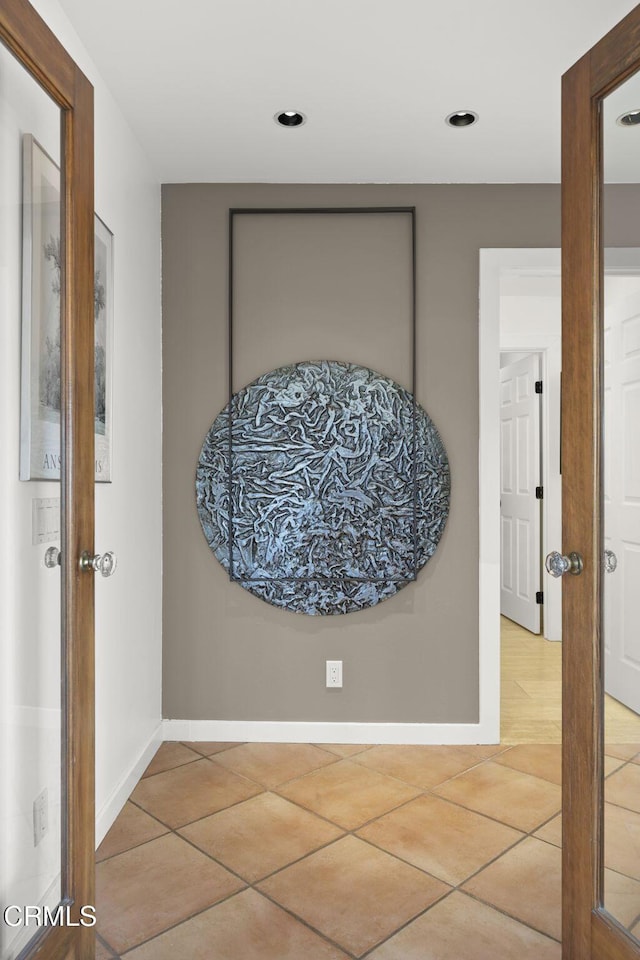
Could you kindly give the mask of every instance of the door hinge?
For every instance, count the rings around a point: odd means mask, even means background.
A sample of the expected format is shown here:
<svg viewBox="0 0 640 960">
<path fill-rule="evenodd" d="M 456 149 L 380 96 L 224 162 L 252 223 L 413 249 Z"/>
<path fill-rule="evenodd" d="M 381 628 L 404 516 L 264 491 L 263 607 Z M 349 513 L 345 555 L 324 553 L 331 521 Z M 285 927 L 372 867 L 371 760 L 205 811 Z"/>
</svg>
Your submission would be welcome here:
<svg viewBox="0 0 640 960">
<path fill-rule="evenodd" d="M 541 605 L 544 603 L 544 595 L 543 591 L 537 591 L 536 594 L 536 604 Z"/>
<path fill-rule="evenodd" d="M 537 486 L 535 489 L 535 495 L 537 500 L 542 500 L 543 498 L 543 486 Z"/>
<path fill-rule="evenodd" d="M 541 380 L 537 380 L 539 381 L 535 381 L 535 393 L 538 394 L 542 394 L 543 392 L 543 381 Z"/>
</svg>

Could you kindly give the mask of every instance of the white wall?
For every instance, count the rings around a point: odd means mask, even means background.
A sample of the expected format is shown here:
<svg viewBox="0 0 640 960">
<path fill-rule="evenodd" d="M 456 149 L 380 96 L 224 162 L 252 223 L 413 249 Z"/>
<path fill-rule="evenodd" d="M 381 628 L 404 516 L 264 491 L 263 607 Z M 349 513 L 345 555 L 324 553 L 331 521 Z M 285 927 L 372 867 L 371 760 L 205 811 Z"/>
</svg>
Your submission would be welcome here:
<svg viewBox="0 0 640 960">
<path fill-rule="evenodd" d="M 59 111 L 5 50 L 0 48 L 0 315 L 0 508 L 1 512 L 0 591 L 1 664 L 0 671 L 0 851 L 0 902 L 5 903 L 50 903 L 59 899 L 60 799 L 60 667 L 59 662 L 60 572 L 45 570 L 43 563 L 44 548 L 31 545 L 31 507 L 32 497 L 59 498 L 59 482 L 18 482 L 21 307 L 22 177 L 21 173 L 22 132 L 32 132 L 55 160 L 59 160 Z M 32 802 L 45 788 L 48 796 L 48 832 L 37 846 L 33 842 Z M 0 924 L 0 955 L 13 957 L 21 945 L 21 930 Z"/>
<path fill-rule="evenodd" d="M 56 0 L 36 0 L 34 5 L 95 87 L 95 210 L 114 234 L 114 324 L 112 484 L 96 488 L 96 550 L 115 549 L 120 565 L 112 580 L 96 580 L 96 801 L 98 842 L 110 826 L 147 759 L 150 744 L 159 742 L 161 710 L 161 544 L 162 540 L 161 427 L 161 306 L 160 183 L 150 163 Z"/>
<path fill-rule="evenodd" d="M 160 739 L 161 696 L 161 422 L 160 184 L 151 166 L 56 0 L 34 0 L 35 7 L 95 86 L 95 210 L 114 234 L 114 310 L 112 483 L 96 486 L 96 550 L 115 549 L 120 565 L 111 580 L 96 579 L 96 782 L 97 842 L 103 837 Z M 57 653 L 59 643 L 54 595 L 59 582 L 59 572 L 43 570 L 44 547 L 31 547 L 31 498 L 57 496 L 57 484 L 18 481 L 20 288 L 19 252 L 20 228 L 20 133 L 33 132 L 34 116 L 11 117 L 0 111 L 0 205 L 4 208 L 0 236 L 0 357 L 2 522 L 2 557 L 0 571 L 0 611 L 3 643 L 2 664 L 13 663 L 15 669 L 1 671 L 4 694 L 17 706 L 29 703 L 14 681 L 27 659 L 40 663 L 44 650 Z M 36 589 L 47 591 L 46 620 L 34 633 L 24 619 L 24 602 Z M 21 799 L 24 830 L 28 832 L 35 783 L 28 783 Z M 13 738 L 5 726 L 2 743 L 7 750 Z M 39 645 L 25 657 L 30 637 Z M 56 764 L 46 777 L 56 783 Z M 32 759 L 25 756 L 24 770 Z"/>
<path fill-rule="evenodd" d="M 0 672 L 0 768 L 3 772 L 0 802 L 0 901 L 34 903 L 59 898 L 60 800 L 59 754 L 60 732 L 60 668 L 55 643 L 55 625 L 60 620 L 59 575 L 46 578 L 41 559 L 43 552 L 31 546 L 31 497 L 59 497 L 59 483 L 18 483 L 20 358 L 21 170 L 21 129 L 33 131 L 43 145 L 56 158 L 59 123 L 57 110 L 4 49 L 0 51 L 0 338 L 0 515 L 1 519 L 0 586 L 1 667 Z M 45 787 L 48 793 L 48 834 L 34 847 L 31 803 Z M 20 946 L 20 931 L 1 924 L 0 929 L 0 953 L 4 959 L 11 943 L 12 956 Z M 29 756 L 29 764 L 21 762 L 23 755 Z"/>
</svg>

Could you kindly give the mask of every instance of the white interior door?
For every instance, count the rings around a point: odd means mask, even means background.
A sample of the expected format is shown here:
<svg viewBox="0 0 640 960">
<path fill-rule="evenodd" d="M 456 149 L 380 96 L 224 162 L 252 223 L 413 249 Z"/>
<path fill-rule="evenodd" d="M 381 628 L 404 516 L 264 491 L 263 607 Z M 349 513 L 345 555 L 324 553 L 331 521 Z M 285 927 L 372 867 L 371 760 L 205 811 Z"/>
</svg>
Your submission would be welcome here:
<svg viewBox="0 0 640 960">
<path fill-rule="evenodd" d="M 604 450 L 605 550 L 613 552 L 618 566 L 604 576 L 604 619 L 605 691 L 640 714 L 640 593 L 637 586 L 640 582 L 640 295 L 636 293 L 605 309 L 605 355 Z"/>
<path fill-rule="evenodd" d="M 501 519 L 501 613 L 534 633 L 540 633 L 540 608 L 535 594 L 541 589 L 540 524 L 540 502 L 536 497 L 536 487 L 541 484 L 540 458 L 540 396 L 535 391 L 535 383 L 539 376 L 539 357 L 533 354 L 500 369 Z"/>
</svg>

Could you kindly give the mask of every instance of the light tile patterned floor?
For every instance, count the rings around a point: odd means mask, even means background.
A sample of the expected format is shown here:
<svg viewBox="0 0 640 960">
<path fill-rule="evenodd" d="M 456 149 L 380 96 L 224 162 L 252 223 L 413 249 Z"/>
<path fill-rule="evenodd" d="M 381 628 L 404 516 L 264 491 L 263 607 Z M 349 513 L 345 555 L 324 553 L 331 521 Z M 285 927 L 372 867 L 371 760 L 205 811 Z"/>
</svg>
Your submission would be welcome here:
<svg viewBox="0 0 640 960">
<path fill-rule="evenodd" d="M 560 744 L 534 744 L 494 747 L 308 747 L 292 744 L 219 745 L 206 757 L 191 744 L 163 744 L 97 853 L 99 957 L 138 960 L 338 960 L 474 960 L 560 958 Z M 606 900 L 621 921 L 632 928 L 640 925 L 640 814 L 637 801 L 640 770 L 640 742 L 610 747 L 608 758 Z"/>
<path fill-rule="evenodd" d="M 560 960 L 560 858 L 561 832 L 559 690 L 560 646 L 523 633 L 507 621 L 503 628 L 503 706 L 505 742 L 495 747 L 449 747 L 282 744 L 163 743 L 97 853 L 98 960 L 361 960 Z M 625 925 L 640 932 L 640 727 L 615 704 L 606 762 L 606 903 Z"/>
<path fill-rule="evenodd" d="M 201 745 L 167 743 L 162 746 L 97 853 L 98 927 L 101 956 L 142 960 L 342 960 L 365 957 L 491 960 L 515 949 L 520 960 L 559 960 L 559 827 L 548 840 L 530 836 L 560 816 L 560 789 L 556 781 L 559 747 L 413 747 L 271 744 L 217 745 L 206 757 Z M 470 917 L 476 919 L 483 933 L 470 938 Z M 531 905 L 537 886 L 541 895 L 534 910 Z"/>
</svg>

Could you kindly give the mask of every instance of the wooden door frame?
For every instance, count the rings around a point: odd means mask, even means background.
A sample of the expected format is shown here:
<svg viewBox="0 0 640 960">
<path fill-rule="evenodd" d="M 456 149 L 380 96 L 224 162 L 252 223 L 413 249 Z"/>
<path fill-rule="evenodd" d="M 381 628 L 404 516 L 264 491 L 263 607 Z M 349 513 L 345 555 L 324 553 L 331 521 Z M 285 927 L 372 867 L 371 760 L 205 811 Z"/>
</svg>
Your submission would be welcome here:
<svg viewBox="0 0 640 960">
<path fill-rule="evenodd" d="M 562 254 L 563 345 L 563 552 L 576 551 L 585 559 L 582 576 L 564 578 L 563 597 L 563 960 L 638 960 L 640 949 L 603 907 L 603 788 L 604 704 L 601 608 L 603 564 L 602 451 L 603 384 L 601 375 L 603 350 L 602 322 L 603 284 L 602 201 L 603 193 L 601 104 L 604 97 L 640 68 L 640 6 L 638 6 L 564 75 L 562 86 Z"/>
<path fill-rule="evenodd" d="M 94 162 L 93 87 L 27 0 L 0 0 L 0 40 L 61 108 L 62 181 L 62 216 L 63 280 L 61 298 L 61 367 L 62 391 L 61 450 L 65 465 L 61 487 L 62 513 L 62 625 L 61 636 L 62 668 L 62 903 L 69 906 L 71 923 L 80 923 L 80 907 L 95 903 L 94 688 L 94 577 L 80 571 L 79 559 L 83 550 L 94 551 L 94 374 L 93 370 L 94 314 Z M 41 928 L 20 955 L 20 960 L 61 960 L 69 957 L 88 960 L 94 956 L 94 929 L 80 925 Z"/>
</svg>

